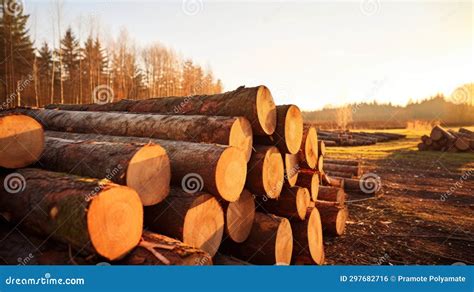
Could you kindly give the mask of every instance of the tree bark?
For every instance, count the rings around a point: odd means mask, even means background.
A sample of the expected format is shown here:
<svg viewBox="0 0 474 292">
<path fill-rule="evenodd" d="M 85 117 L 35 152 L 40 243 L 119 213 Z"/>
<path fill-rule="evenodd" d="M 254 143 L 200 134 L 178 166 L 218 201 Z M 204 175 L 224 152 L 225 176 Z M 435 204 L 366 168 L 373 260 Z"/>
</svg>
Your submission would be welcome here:
<svg viewBox="0 0 474 292">
<path fill-rule="evenodd" d="M 138 113 L 156 113 L 170 115 L 196 115 L 219 116 L 241 116 L 247 118 L 250 122 L 255 135 L 272 135 L 276 126 L 276 108 L 270 90 L 264 86 L 246 88 L 242 86 L 233 91 L 220 94 L 182 97 L 163 97 L 144 100 L 123 100 L 116 102 L 99 105 L 100 104 L 76 105 L 67 105 L 55 104 L 47 106 L 46 108 L 78 111 L 116 111 Z"/>
<path fill-rule="evenodd" d="M 12 221 L 21 223 L 23 227 L 42 235 L 51 236 L 55 239 L 71 245 L 77 250 L 92 253 L 96 253 L 110 260 L 115 260 L 123 256 L 138 244 L 142 233 L 143 213 L 142 205 L 138 194 L 130 188 L 113 184 L 95 179 L 84 179 L 80 177 L 30 168 L 18 170 L 14 173 L 2 177 L 4 184 L 0 192 L 0 210 L 8 214 Z"/>
<path fill-rule="evenodd" d="M 271 199 L 275 199 L 279 197 L 283 186 L 284 178 L 284 165 L 282 157 L 277 148 L 273 146 L 255 146 L 255 149 L 248 164 L 248 171 L 247 175 L 246 188 L 256 195 L 265 195 Z"/>
<path fill-rule="evenodd" d="M 325 158 L 324 161 L 326 164 L 330 164 L 343 165 L 354 166 L 358 167 L 360 166 L 360 162 L 356 160 L 338 159 L 331 159 Z"/>
<path fill-rule="evenodd" d="M 34 163 L 38 160 L 44 148 L 44 135 L 42 126 L 32 118 L 24 115 L 10 114 L 0 113 L 0 167 L 9 168 L 22 168 Z"/>
<path fill-rule="evenodd" d="M 224 230 L 224 214 L 222 209 L 217 200 L 210 195 L 202 192 L 188 193 L 181 189 L 172 187 L 169 195 L 163 202 L 153 206 L 145 207 L 145 224 L 152 230 L 161 234 L 172 237 L 192 246 L 203 250 L 207 252 L 212 256 L 216 253 L 221 242 Z"/>
<path fill-rule="evenodd" d="M 174 185 L 184 185 L 187 189 L 196 190 L 204 190 L 214 195 L 227 201 L 237 201 L 244 188 L 247 172 L 247 166 L 243 153 L 234 147 L 210 144 L 154 139 L 139 137 L 130 137 L 72 133 L 47 131 L 46 136 L 81 141 L 100 141 L 120 143 L 139 143 L 146 144 L 150 142 L 158 144 L 164 148 L 169 156 L 171 168 L 171 180 Z"/>
<path fill-rule="evenodd" d="M 276 200 L 269 200 L 265 198 L 258 198 L 258 208 L 260 212 L 274 214 L 278 216 L 285 217 L 289 219 L 297 219 L 304 220 L 306 215 L 307 209 L 311 200 L 310 194 L 307 188 L 301 187 L 288 187 L 284 186 L 280 197 Z"/>
<path fill-rule="evenodd" d="M 335 172 L 340 172 L 349 173 L 357 177 L 361 175 L 361 171 L 359 166 L 352 166 L 348 165 L 336 164 L 325 163 L 323 169 L 324 167 L 324 171 Z"/>
<path fill-rule="evenodd" d="M 318 196 L 320 180 L 319 175 L 319 173 L 313 170 L 301 169 L 298 175 L 298 179 L 296 185 L 302 187 L 306 188 L 310 191 L 311 198 L 313 201 L 317 200 Z"/>
<path fill-rule="evenodd" d="M 430 136 L 433 141 L 438 141 L 444 138 L 445 138 L 452 141 L 455 140 L 455 137 L 445 129 L 442 127 L 438 125 L 436 125 L 432 130 Z"/>
<path fill-rule="evenodd" d="M 292 258 L 292 262 L 296 264 L 301 264 L 305 263 L 322 265 L 325 259 L 323 241 L 323 231 L 319 211 L 315 208 L 309 208 L 307 211 L 307 218 L 303 221 L 290 221 L 293 233 L 294 247 Z"/>
<path fill-rule="evenodd" d="M 126 185 L 136 190 L 144 206 L 153 205 L 160 202 L 168 195 L 171 175 L 169 157 L 161 146 L 152 144 L 142 145 L 104 142 L 78 142 L 56 138 L 47 137 L 45 141 L 45 149 L 37 165 L 50 171 L 63 172 L 93 178 L 106 178 L 118 184 Z"/>
<path fill-rule="evenodd" d="M 345 229 L 346 222 L 348 217 L 348 212 L 347 207 L 339 206 L 331 206 L 324 204 L 316 204 L 316 207 L 319 211 L 324 235 L 340 236 L 344 233 Z"/>
<path fill-rule="evenodd" d="M 338 187 L 326 186 L 320 186 L 319 189 L 318 200 L 329 201 L 336 202 L 340 204 L 344 204 L 346 195 L 343 189 Z"/>
<path fill-rule="evenodd" d="M 200 142 L 234 146 L 242 150 L 246 157 L 250 157 L 252 145 L 252 136 L 251 129 L 247 120 L 239 117 L 177 116 L 146 114 L 107 113 L 89 112 L 75 112 L 69 111 L 47 110 L 17 109 L 16 111 L 29 115 L 34 118 L 48 130 L 83 133 L 92 133 L 104 135 L 131 136 L 193 142 Z"/>
</svg>

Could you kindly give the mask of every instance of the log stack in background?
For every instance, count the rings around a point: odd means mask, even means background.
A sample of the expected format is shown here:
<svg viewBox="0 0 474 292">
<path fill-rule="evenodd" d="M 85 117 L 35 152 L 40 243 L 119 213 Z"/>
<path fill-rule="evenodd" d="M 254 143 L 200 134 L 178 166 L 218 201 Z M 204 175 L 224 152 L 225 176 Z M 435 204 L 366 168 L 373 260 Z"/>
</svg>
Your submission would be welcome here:
<svg viewBox="0 0 474 292">
<path fill-rule="evenodd" d="M 81 255 L 98 262 L 104 258 L 114 263 L 135 264 L 180 264 L 197 265 L 212 264 L 211 257 L 219 255 L 219 262 L 236 262 L 230 256 L 254 264 L 324 264 L 323 236 L 341 236 L 348 216 L 345 189 L 354 185 L 334 175 L 356 177 L 361 174 L 359 164 L 325 159 L 325 142 L 318 139 L 317 128 L 304 126 L 301 112 L 296 105 L 275 105 L 269 89 L 263 86 L 249 88 L 241 87 L 236 90 L 221 94 L 186 97 L 169 97 L 144 100 L 126 100 L 100 105 L 52 105 L 44 109 L 16 109 L 0 115 L 0 146 L 8 153 L 14 153 L 18 144 L 10 143 L 11 137 L 17 135 L 19 144 L 30 145 L 31 156 L 21 159 L 14 155 L 0 155 L 0 167 L 11 168 L 4 175 L 31 164 L 39 169 L 20 169 L 15 171 L 25 177 L 27 186 L 23 196 L 14 197 L 5 189 L 0 192 L 0 210 L 12 225 L 21 220 L 28 211 L 33 211 L 24 232 L 47 237 L 82 251 Z M 31 210 L 43 197 L 48 199 L 44 209 L 48 215 Z M 72 215 L 72 220 L 63 216 L 72 206 L 84 213 Z M 58 222 L 66 222 L 63 231 L 53 236 L 52 231 Z M 142 212 L 147 231 L 142 233 Z M 26 121 L 20 126 L 14 120 L 19 118 Z M 79 225 L 74 234 L 68 226 Z M 53 192 L 45 186 L 55 185 Z M 89 247 L 85 243 L 88 239 L 93 243 Z M 39 190 L 32 196 L 32 188 Z M 111 229 L 101 232 L 111 224 Z"/>
<path fill-rule="evenodd" d="M 405 138 L 407 136 L 401 134 L 378 132 L 373 133 L 365 132 L 359 132 L 336 130 L 332 131 L 326 130 L 318 130 L 318 135 L 321 140 L 329 147 L 334 146 L 362 146 L 373 145 L 380 142 L 386 142 Z"/>
<path fill-rule="evenodd" d="M 421 143 L 418 144 L 418 149 L 421 151 L 432 151 L 455 152 L 474 152 L 474 132 L 469 130 L 465 128 L 461 128 L 457 131 L 446 129 L 439 125 L 436 125 L 431 131 L 430 136 L 424 135 L 421 138 Z"/>
</svg>

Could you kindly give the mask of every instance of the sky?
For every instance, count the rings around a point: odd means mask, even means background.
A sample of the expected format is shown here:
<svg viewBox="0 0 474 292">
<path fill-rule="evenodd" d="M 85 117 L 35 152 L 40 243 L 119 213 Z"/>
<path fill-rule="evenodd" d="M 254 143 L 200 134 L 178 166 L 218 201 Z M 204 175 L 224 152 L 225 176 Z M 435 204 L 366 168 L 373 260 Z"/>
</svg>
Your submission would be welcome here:
<svg viewBox="0 0 474 292">
<path fill-rule="evenodd" d="M 372 0 L 348 1 L 265 1 L 261 0 L 223 1 L 196 0 L 152 1 L 71 0 L 61 2 L 61 17 L 63 32 L 69 24 L 84 41 L 91 27 L 98 27 L 102 38 L 111 40 L 125 27 L 139 47 L 158 42 L 174 49 L 186 58 L 191 58 L 203 66 L 211 68 L 216 76 L 223 81 L 225 90 L 232 90 L 241 85 L 252 86 L 263 84 L 269 87 L 277 104 L 295 103 L 303 110 L 319 109 L 328 105 L 336 106 L 353 102 L 374 101 L 404 105 L 410 100 L 416 101 L 441 93 L 448 96 L 459 86 L 474 81 L 474 6 L 472 1 L 394 1 Z M 47 0 L 24 2 L 24 10 L 30 14 L 30 30 L 36 42 L 52 41 L 55 2 Z"/>
</svg>

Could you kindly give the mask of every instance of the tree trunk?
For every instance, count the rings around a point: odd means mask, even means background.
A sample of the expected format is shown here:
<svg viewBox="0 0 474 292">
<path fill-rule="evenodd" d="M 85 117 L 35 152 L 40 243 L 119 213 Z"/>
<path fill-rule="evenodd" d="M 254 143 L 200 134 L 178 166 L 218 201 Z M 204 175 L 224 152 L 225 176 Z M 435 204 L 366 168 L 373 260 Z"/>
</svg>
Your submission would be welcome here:
<svg viewBox="0 0 474 292">
<path fill-rule="evenodd" d="M 209 194 L 201 192 L 187 193 L 180 188 L 171 188 L 169 196 L 163 202 L 153 206 L 145 207 L 145 224 L 152 230 L 157 232 L 177 239 L 185 243 L 208 252 L 212 257 L 218 249 L 222 239 L 224 228 L 224 214 L 222 209 L 217 200 Z"/>
<path fill-rule="evenodd" d="M 0 192 L 0 210 L 8 214 L 12 221 L 21 223 L 22 226 L 39 234 L 45 235 L 68 244 L 80 251 L 96 253 L 110 260 L 115 260 L 123 256 L 138 244 L 142 233 L 143 213 L 142 205 L 138 194 L 130 188 L 109 183 L 95 179 L 86 179 L 70 175 L 29 168 L 31 169 L 22 169 L 1 178 L 5 183 Z"/>
<path fill-rule="evenodd" d="M 323 174 L 322 179 L 323 177 L 323 182 L 327 185 L 340 188 L 344 188 L 344 179 L 342 178 L 338 178 L 330 176 L 326 174 Z"/>
<path fill-rule="evenodd" d="M 308 209 L 311 199 L 310 193 L 307 188 L 301 187 L 291 187 L 291 188 L 284 186 L 280 197 L 276 200 L 269 200 L 265 198 L 258 198 L 258 208 L 261 212 L 274 214 L 278 216 L 286 217 L 290 219 L 297 219 L 304 220 L 306 215 L 307 207 Z"/>
<path fill-rule="evenodd" d="M 329 171 L 325 171 L 324 173 L 331 176 L 331 177 L 335 177 L 346 178 L 352 179 L 354 177 L 352 173 L 347 172 Z"/>
<path fill-rule="evenodd" d="M 311 170 L 301 169 L 298 175 L 298 179 L 296 185 L 302 187 L 306 188 L 308 189 L 310 194 L 313 201 L 317 200 L 318 196 L 320 180 L 319 177 L 319 173 L 315 171 Z"/>
<path fill-rule="evenodd" d="M 324 161 L 327 164 L 333 164 L 342 165 L 355 166 L 359 167 L 360 166 L 360 162 L 356 160 L 352 160 L 336 159 L 331 159 L 325 158 Z"/>
<path fill-rule="evenodd" d="M 237 201 L 244 187 L 247 171 L 247 165 L 243 154 L 236 148 L 219 145 L 155 139 L 139 137 L 130 137 L 71 133 L 47 131 L 46 135 L 50 137 L 54 137 L 72 140 L 87 141 L 100 141 L 120 143 L 141 143 L 146 144 L 150 142 L 158 144 L 164 148 L 169 156 L 171 168 L 171 180 L 174 185 L 180 185 L 191 191 L 197 191 L 203 189 L 212 194 L 227 201 Z"/>
<path fill-rule="evenodd" d="M 438 125 L 436 125 L 432 130 L 430 136 L 433 141 L 438 141 L 442 139 L 443 138 L 445 138 L 452 141 L 455 140 L 455 137 L 445 129 L 442 127 Z"/>
<path fill-rule="evenodd" d="M 144 206 L 153 205 L 159 203 L 168 195 L 171 175 L 169 157 L 161 146 L 152 144 L 142 145 L 104 142 L 79 142 L 57 138 L 47 137 L 45 141 L 45 149 L 38 163 L 40 167 L 52 171 L 69 173 L 75 175 L 102 179 L 106 178 L 118 184 L 126 185 L 137 191 Z"/>
<path fill-rule="evenodd" d="M 325 156 L 326 152 L 326 146 L 327 142 L 322 140 L 319 140 L 318 143 L 318 156 Z M 335 143 L 330 143 L 329 142 L 328 146 L 336 146 Z M 333 145 L 329 145 L 330 144 L 335 144 Z"/>
<path fill-rule="evenodd" d="M 281 105 L 276 107 L 277 115 L 277 122 L 275 132 L 270 136 L 259 136 L 255 137 L 256 143 L 259 144 L 272 146 L 275 145 L 279 149 L 281 153 L 297 154 L 302 143 L 303 135 L 303 120 L 301 112 L 297 106 L 293 105 Z"/>
<path fill-rule="evenodd" d="M 312 169 L 316 168 L 318 161 L 318 152 L 319 154 L 318 139 L 316 130 L 314 127 L 304 128 L 302 142 L 299 152 L 299 159 L 302 166 Z"/>
<path fill-rule="evenodd" d="M 454 144 L 455 147 L 460 151 L 468 151 L 470 147 L 470 140 L 462 137 L 458 137 L 460 138 L 457 138 Z"/>
<path fill-rule="evenodd" d="M 246 88 L 242 86 L 235 90 L 221 94 L 181 97 L 163 97 L 144 100 L 123 100 L 116 102 L 104 104 L 72 105 L 63 105 L 59 104 L 46 106 L 50 109 L 57 109 L 79 111 L 121 111 L 145 113 L 155 113 L 171 115 L 196 115 L 219 116 L 241 116 L 247 118 L 251 123 L 255 135 L 272 135 L 276 126 L 276 108 L 270 90 L 264 86 Z"/>
<path fill-rule="evenodd" d="M 284 165 L 282 157 L 277 148 L 273 146 L 255 146 L 255 149 L 248 164 L 248 171 L 247 175 L 246 188 L 256 195 L 265 195 L 272 199 L 278 198 L 282 189 L 284 180 Z"/>
<path fill-rule="evenodd" d="M 46 130 L 85 133 L 92 133 L 104 135 L 131 136 L 193 142 L 213 143 L 233 146 L 242 150 L 246 157 L 250 157 L 252 145 L 252 133 L 248 122 L 245 118 L 225 117 L 190 116 L 172 116 L 148 114 L 139 114 L 84 112 L 78 112 L 51 110 L 37 110 L 19 109 L 18 111 L 34 118 L 42 124 Z"/>
<path fill-rule="evenodd" d="M 365 182 L 365 186 L 363 180 L 358 179 L 342 178 L 337 178 L 344 181 L 344 190 L 349 193 L 362 193 L 368 195 L 376 195 L 380 192 L 381 188 L 381 186 L 373 185 L 369 185 L 367 181 Z"/>
<path fill-rule="evenodd" d="M 255 202 L 253 196 L 248 190 L 244 189 L 238 200 L 234 202 L 221 201 L 221 205 L 223 209 L 225 216 L 225 232 L 230 238 L 232 240 L 239 243 L 245 241 L 249 235 L 254 221 L 255 213 Z"/>
<path fill-rule="evenodd" d="M 42 126 L 33 119 L 25 115 L 5 114 L 0 113 L 0 167 L 9 168 L 18 168 L 25 167 L 36 162 L 39 158 L 44 148 L 44 134 Z"/>
<path fill-rule="evenodd" d="M 255 264 L 271 265 L 275 264 L 280 265 L 288 265 L 291 261 L 293 246 L 293 237 L 290 222 L 285 218 L 273 215 L 256 212 L 255 219 L 251 232 L 247 240 L 242 243 L 226 243 L 226 249 L 229 254 L 247 262 Z"/>
<path fill-rule="evenodd" d="M 305 264 L 303 263 L 323 265 L 325 259 L 323 241 L 323 231 L 319 211 L 315 208 L 310 208 L 306 210 L 308 212 L 306 220 L 302 221 L 291 221 L 291 225 L 293 233 L 294 247 L 292 258 L 292 262 L 296 264 Z"/>
<path fill-rule="evenodd" d="M 285 179 L 289 186 L 295 186 L 297 181 L 299 169 L 300 169 L 299 163 L 298 156 L 297 154 L 290 154 L 286 153 L 285 155 L 284 153 L 285 175 Z"/>
<path fill-rule="evenodd" d="M 342 188 L 335 187 L 329 186 L 320 186 L 319 189 L 318 200 L 328 201 L 337 202 L 342 205 L 345 201 L 346 194 Z"/>
<path fill-rule="evenodd" d="M 321 138 L 322 139 L 318 141 L 322 142 L 318 145 L 321 147 L 323 143 L 324 145 L 324 147 L 333 147 L 337 146 L 337 142 L 328 140 Z M 319 153 L 320 155 L 324 155 L 325 151 L 320 151 Z"/>
<path fill-rule="evenodd" d="M 324 167 L 324 171 L 333 172 L 338 172 L 349 173 L 357 177 L 361 175 L 361 171 L 359 166 L 352 166 L 348 165 L 336 164 L 325 163 L 323 169 Z"/>
<path fill-rule="evenodd" d="M 335 206 L 331 206 L 324 204 L 316 204 L 316 207 L 319 211 L 324 235 L 329 234 L 327 235 L 339 236 L 343 234 L 345 230 L 345 227 L 348 216 L 348 212 L 347 207 Z"/>
</svg>

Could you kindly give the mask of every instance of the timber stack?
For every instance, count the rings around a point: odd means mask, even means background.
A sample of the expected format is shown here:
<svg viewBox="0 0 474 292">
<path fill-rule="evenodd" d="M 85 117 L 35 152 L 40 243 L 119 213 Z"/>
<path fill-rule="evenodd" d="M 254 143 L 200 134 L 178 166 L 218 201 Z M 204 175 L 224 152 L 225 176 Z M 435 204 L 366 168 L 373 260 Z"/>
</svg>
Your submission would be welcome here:
<svg viewBox="0 0 474 292">
<path fill-rule="evenodd" d="M 17 224 L 32 242 L 49 239 L 36 253 L 49 255 L 36 257 L 30 264 L 95 264 L 103 262 L 114 264 L 155 265 L 263 264 L 325 264 L 323 236 L 342 236 L 348 215 L 343 181 L 332 178 L 333 184 L 326 184 L 328 174 L 361 175 L 356 166 L 325 160 L 325 142 L 319 139 L 315 127 L 305 127 L 300 109 L 295 105 L 275 105 L 270 91 L 266 86 L 243 87 L 221 94 L 184 97 L 168 97 L 143 100 L 124 100 L 103 104 L 70 105 L 54 104 L 43 109 L 19 108 L 0 112 L 0 196 L 0 234 L 4 235 L 0 253 L 6 264 L 18 264 L 18 246 L 26 246 L 25 238 L 9 231 Z"/>
<path fill-rule="evenodd" d="M 339 130 L 318 130 L 318 137 L 326 143 L 326 146 L 362 146 L 373 145 L 377 143 L 391 141 L 405 138 L 407 136 L 393 133 L 377 132 L 370 133 L 368 132 L 357 132 L 346 130 L 345 131 Z"/>
<path fill-rule="evenodd" d="M 457 152 L 474 152 L 474 132 L 466 128 L 461 128 L 457 131 L 450 129 L 446 129 L 439 125 L 436 125 L 431 131 L 430 135 L 424 135 L 421 137 L 421 141 L 417 146 L 420 151 L 428 151 Z"/>
</svg>

